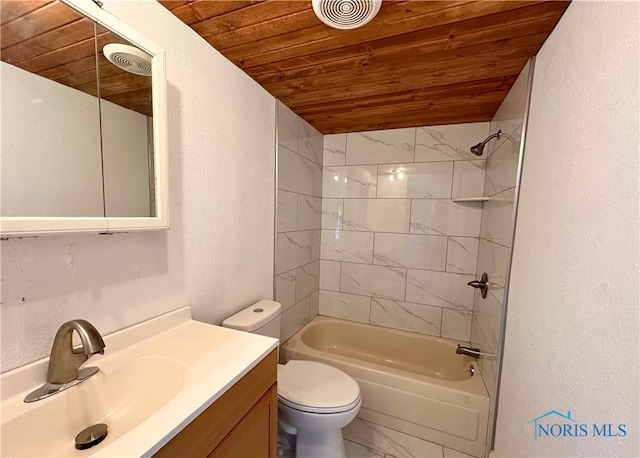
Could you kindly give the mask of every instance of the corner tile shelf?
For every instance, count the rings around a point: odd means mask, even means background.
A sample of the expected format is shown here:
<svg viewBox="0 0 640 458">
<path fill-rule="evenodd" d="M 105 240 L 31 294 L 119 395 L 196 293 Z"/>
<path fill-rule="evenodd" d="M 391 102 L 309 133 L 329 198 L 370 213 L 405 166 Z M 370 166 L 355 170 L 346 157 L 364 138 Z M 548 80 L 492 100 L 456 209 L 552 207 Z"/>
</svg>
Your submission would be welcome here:
<svg viewBox="0 0 640 458">
<path fill-rule="evenodd" d="M 453 198 L 452 201 L 455 202 L 484 202 L 489 200 L 489 197 L 464 197 L 462 198 Z"/>
</svg>

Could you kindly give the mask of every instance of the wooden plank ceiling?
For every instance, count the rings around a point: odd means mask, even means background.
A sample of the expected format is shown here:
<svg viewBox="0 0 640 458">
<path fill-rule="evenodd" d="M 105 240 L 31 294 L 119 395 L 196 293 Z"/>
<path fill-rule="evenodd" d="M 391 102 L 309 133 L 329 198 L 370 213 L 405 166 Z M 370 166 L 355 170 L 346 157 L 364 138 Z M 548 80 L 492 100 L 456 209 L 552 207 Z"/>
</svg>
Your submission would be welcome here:
<svg viewBox="0 0 640 458">
<path fill-rule="evenodd" d="M 94 96 L 98 95 L 98 80 L 96 68 L 96 39 L 99 53 L 98 60 L 100 97 L 148 116 L 152 116 L 151 78 L 132 74 L 121 69 L 110 63 L 102 53 L 103 46 L 108 43 L 127 43 L 127 41 L 100 26 L 94 30 L 94 23 L 71 8 L 55 0 L 13 0 L 3 1 L 0 10 L 0 60 L 25 70 Z"/>
<path fill-rule="evenodd" d="M 271 93 L 323 133 L 334 133 L 491 120 L 528 58 L 535 55 L 568 6 L 569 1 L 384 1 L 379 14 L 367 25 L 348 31 L 333 29 L 321 23 L 312 10 L 311 1 L 222 1 L 200 0 L 183 1 L 159 0 L 164 6 Z"/>
</svg>

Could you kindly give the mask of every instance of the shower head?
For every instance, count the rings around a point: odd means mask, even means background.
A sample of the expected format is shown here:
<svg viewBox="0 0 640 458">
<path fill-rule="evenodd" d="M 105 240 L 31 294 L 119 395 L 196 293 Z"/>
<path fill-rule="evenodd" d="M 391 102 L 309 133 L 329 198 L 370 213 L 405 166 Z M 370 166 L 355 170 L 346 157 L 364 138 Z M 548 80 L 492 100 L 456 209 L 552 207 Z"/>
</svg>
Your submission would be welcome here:
<svg viewBox="0 0 640 458">
<path fill-rule="evenodd" d="M 483 154 L 484 144 L 486 143 L 482 142 L 475 145 L 470 148 L 470 152 L 477 156 L 481 156 Z"/>
<path fill-rule="evenodd" d="M 492 134 L 487 138 L 483 141 L 475 145 L 470 148 L 470 152 L 477 156 L 481 156 L 483 153 L 484 147 L 487 142 L 493 138 L 497 138 L 499 139 L 501 135 L 501 130 L 498 130 L 498 132 L 494 134 Z"/>
</svg>

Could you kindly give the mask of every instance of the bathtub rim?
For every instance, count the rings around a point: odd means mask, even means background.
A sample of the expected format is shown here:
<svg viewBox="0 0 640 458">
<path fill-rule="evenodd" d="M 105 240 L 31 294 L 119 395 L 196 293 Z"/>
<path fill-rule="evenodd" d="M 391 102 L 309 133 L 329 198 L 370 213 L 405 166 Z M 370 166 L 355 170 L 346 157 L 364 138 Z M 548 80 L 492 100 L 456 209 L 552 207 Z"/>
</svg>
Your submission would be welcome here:
<svg viewBox="0 0 640 458">
<path fill-rule="evenodd" d="M 461 380 L 446 380 L 415 373 L 392 367 L 367 361 L 363 361 L 352 357 L 323 351 L 309 346 L 303 342 L 302 337 L 303 333 L 310 328 L 329 322 L 345 323 L 349 325 L 360 327 L 373 327 L 394 333 L 398 333 L 431 341 L 437 341 L 455 345 L 468 345 L 468 342 L 423 334 L 359 322 L 333 317 L 318 315 L 290 338 L 281 345 L 280 358 L 282 363 L 292 359 L 319 359 L 323 361 L 334 359 L 348 366 L 355 366 L 362 365 L 373 374 L 377 374 L 376 379 L 386 374 L 390 377 L 395 377 L 402 381 L 402 385 L 411 385 L 416 387 L 420 384 L 430 384 L 454 393 L 464 392 L 466 395 L 477 396 L 488 399 L 489 396 L 480 372 L 478 361 L 474 360 L 469 361 L 475 372 L 470 378 Z"/>
</svg>

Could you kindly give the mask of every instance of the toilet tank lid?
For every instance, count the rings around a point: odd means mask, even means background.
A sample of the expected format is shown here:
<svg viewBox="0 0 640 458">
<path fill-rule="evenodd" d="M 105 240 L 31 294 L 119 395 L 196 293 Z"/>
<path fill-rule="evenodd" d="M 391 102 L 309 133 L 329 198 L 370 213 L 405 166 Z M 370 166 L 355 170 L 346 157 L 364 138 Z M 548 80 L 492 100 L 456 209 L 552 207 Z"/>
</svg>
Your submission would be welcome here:
<svg viewBox="0 0 640 458">
<path fill-rule="evenodd" d="M 247 332 L 252 332 L 260 328 L 279 316 L 281 309 L 281 304 L 271 300 L 264 299 L 244 309 L 228 318 L 223 321 L 222 326 Z"/>
</svg>

